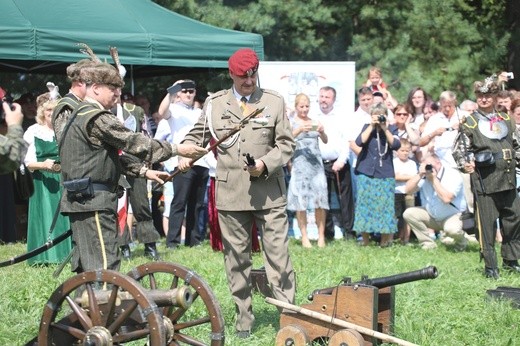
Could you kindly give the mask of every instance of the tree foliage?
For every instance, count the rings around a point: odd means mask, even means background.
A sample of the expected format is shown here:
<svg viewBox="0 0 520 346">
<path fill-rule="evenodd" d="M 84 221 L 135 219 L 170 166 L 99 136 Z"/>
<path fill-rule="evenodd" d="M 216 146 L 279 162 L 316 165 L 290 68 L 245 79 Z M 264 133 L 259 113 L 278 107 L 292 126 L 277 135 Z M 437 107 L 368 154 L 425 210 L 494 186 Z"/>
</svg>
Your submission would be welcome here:
<svg viewBox="0 0 520 346">
<path fill-rule="evenodd" d="M 219 27 L 261 34 L 264 39 L 265 59 L 271 61 L 355 61 L 357 70 L 357 87 L 365 82 L 368 68 L 373 65 L 381 67 L 391 92 L 402 102 L 412 86 L 421 86 L 436 98 L 442 90 L 449 89 L 457 91 L 460 99 L 471 96 L 471 83 L 500 70 L 514 71 L 518 81 L 516 86 L 520 89 L 520 45 L 517 40 L 520 35 L 520 1 L 512 0 L 313 0 L 302 1 L 288 0 L 283 1 L 273 0 L 153 0 L 159 5 L 196 20 Z M 193 78 L 199 83 L 201 94 L 230 86 L 226 70 L 205 69 L 195 74 L 192 69 L 178 75 L 136 81 L 136 90 L 150 96 L 156 104 L 162 98 L 165 88 L 175 80 L 183 78 Z M 19 87 L 7 85 L 10 90 L 42 90 L 46 81 L 60 78 L 25 74 L 6 78 Z"/>
<path fill-rule="evenodd" d="M 507 21 L 506 8 L 512 4 L 512 0 L 371 0 L 366 1 L 344 0 L 311 0 L 304 2 L 289 0 L 284 1 L 270 0 L 247 1 L 241 0 L 208 0 L 202 1 L 188 0 L 181 2 L 170 0 L 155 0 L 160 4 L 177 12 L 216 26 L 262 34 L 264 38 L 266 60 L 277 61 L 323 60 L 328 61 L 352 60 L 356 62 L 358 87 L 365 81 L 368 68 L 373 65 L 381 67 L 390 89 L 401 101 L 413 86 L 422 86 L 435 97 L 443 90 L 451 89 L 466 97 L 470 95 L 472 82 L 497 71 L 509 69 L 512 63 L 508 56 L 508 46 L 512 40 L 509 31 L 511 20 Z"/>
</svg>

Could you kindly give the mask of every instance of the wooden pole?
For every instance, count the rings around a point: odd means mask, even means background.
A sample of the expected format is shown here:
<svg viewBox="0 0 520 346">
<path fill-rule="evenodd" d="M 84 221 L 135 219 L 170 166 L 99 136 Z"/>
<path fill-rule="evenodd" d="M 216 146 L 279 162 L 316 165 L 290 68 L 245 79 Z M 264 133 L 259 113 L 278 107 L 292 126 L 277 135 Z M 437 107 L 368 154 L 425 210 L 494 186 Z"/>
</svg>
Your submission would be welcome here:
<svg viewBox="0 0 520 346">
<path fill-rule="evenodd" d="M 331 323 L 338 326 L 346 328 L 355 330 L 363 334 L 368 335 L 374 337 L 383 341 L 394 343 L 399 345 L 408 346 L 419 346 L 404 340 L 400 339 L 387 334 L 375 331 L 369 328 L 364 327 L 339 319 L 298 306 L 281 301 L 268 297 L 266 297 L 266 302 L 279 307 L 285 308 L 322 321 Z"/>
</svg>

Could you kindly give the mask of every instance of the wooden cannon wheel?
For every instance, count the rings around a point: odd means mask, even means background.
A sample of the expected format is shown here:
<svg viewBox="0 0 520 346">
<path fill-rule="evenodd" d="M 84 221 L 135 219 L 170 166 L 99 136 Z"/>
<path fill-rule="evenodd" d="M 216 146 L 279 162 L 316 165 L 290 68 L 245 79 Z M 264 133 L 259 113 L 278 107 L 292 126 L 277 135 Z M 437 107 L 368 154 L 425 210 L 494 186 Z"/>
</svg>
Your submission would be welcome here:
<svg viewBox="0 0 520 346">
<path fill-rule="evenodd" d="M 166 344 L 165 330 L 161 314 L 156 304 L 148 299 L 145 291 L 138 282 L 118 272 L 110 270 L 97 270 L 84 272 L 72 277 L 59 286 L 53 293 L 45 305 L 40 325 L 38 340 L 38 346 L 65 345 L 81 345 L 104 346 L 116 345 L 148 337 L 149 345 L 160 346 Z M 124 301 L 120 299 L 121 295 L 131 298 Z M 84 298 L 86 306 L 79 302 L 80 297 Z M 101 300 L 100 295 L 106 298 Z"/>
<path fill-rule="evenodd" d="M 191 305 L 187 308 L 175 306 L 168 306 L 163 308 L 163 315 L 169 318 L 173 325 L 173 335 L 167 340 L 167 345 L 206 345 L 217 346 L 224 345 L 225 328 L 224 321 L 218 301 L 209 286 L 201 277 L 191 270 L 178 264 L 166 262 L 152 262 L 132 269 L 128 275 L 141 283 L 142 286 L 148 289 L 172 289 L 179 288 L 184 285 L 191 287 L 194 291 L 191 298 Z M 196 332 L 197 338 L 193 336 Z"/>
<path fill-rule="evenodd" d="M 349 329 L 343 329 L 345 330 L 340 330 L 334 333 L 330 339 L 328 345 L 331 346 L 363 346 L 365 343 L 362 334 L 355 330 Z"/>
<path fill-rule="evenodd" d="M 309 342 L 308 336 L 300 327 L 293 325 L 289 325 L 284 327 L 279 330 L 276 336 L 275 343 L 276 346 L 306 346 Z"/>
</svg>

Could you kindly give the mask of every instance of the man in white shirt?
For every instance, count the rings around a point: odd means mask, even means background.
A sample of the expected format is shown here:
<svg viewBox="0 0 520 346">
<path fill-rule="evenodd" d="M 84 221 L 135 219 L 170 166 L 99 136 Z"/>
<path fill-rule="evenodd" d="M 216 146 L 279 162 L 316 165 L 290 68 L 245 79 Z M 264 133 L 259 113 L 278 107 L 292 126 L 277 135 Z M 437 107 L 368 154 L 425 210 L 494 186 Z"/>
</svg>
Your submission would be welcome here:
<svg viewBox="0 0 520 346">
<path fill-rule="evenodd" d="M 444 165 L 447 165 L 452 168 L 456 168 L 457 166 L 452 155 L 452 147 L 457 135 L 460 121 L 459 118 L 461 116 L 460 112 L 457 108 L 457 102 L 456 95 L 450 91 L 445 91 L 440 94 L 439 102 L 440 104 L 440 112 L 433 115 L 428 121 L 423 132 L 423 134 L 419 141 L 419 146 L 433 145 L 433 152 L 443 161 Z"/>
<path fill-rule="evenodd" d="M 206 161 L 202 159 L 195 162 L 192 169 L 184 173 L 176 175 L 172 181 L 173 185 L 173 196 L 169 212 L 168 229 L 166 237 L 166 246 L 173 249 L 181 244 L 181 231 L 184 219 L 186 228 L 185 241 L 186 246 L 196 246 L 203 240 L 198 228 L 199 215 L 204 212 L 204 199 L 209 175 Z M 173 143 L 180 143 L 198 120 L 202 110 L 193 107 L 196 91 L 196 83 L 191 80 L 179 80 L 168 88 L 168 93 L 161 102 L 159 112 L 163 119 L 159 122 L 155 137 L 157 139 L 166 139 Z M 166 169 L 170 172 L 177 170 L 178 160 L 176 156 L 164 163 Z"/>
<path fill-rule="evenodd" d="M 462 177 L 457 170 L 443 165 L 440 159 L 437 155 L 433 154 L 425 158 L 419 168 L 419 173 L 410 179 L 407 183 L 405 189 L 406 193 L 414 193 L 420 190 L 422 206 L 409 208 L 403 213 L 404 219 L 411 227 L 418 240 L 421 247 L 426 250 L 436 248 L 436 244 L 429 235 L 428 228 L 438 231 L 442 230 L 455 240 L 455 248 L 458 250 L 463 250 L 467 244 L 462 227 L 462 222 L 460 218 L 461 213 L 466 210 L 466 202 L 464 197 Z"/>
<path fill-rule="evenodd" d="M 348 159 L 349 155 L 349 149 L 346 132 L 349 127 L 348 119 L 344 113 L 333 107 L 336 99 L 336 91 L 333 87 L 325 86 L 319 90 L 319 101 L 320 111 L 317 115 L 317 120 L 323 124 L 328 136 L 328 143 L 319 142 L 320 150 L 324 166 L 328 189 L 330 209 L 326 216 L 325 235 L 328 240 L 333 240 L 335 231 L 333 219 L 333 207 L 335 204 L 332 198 L 335 192 L 339 200 L 339 209 L 335 212 L 340 214 L 340 225 L 345 236 L 352 232 L 354 220 L 354 206 L 352 188 L 350 164 Z"/>
</svg>

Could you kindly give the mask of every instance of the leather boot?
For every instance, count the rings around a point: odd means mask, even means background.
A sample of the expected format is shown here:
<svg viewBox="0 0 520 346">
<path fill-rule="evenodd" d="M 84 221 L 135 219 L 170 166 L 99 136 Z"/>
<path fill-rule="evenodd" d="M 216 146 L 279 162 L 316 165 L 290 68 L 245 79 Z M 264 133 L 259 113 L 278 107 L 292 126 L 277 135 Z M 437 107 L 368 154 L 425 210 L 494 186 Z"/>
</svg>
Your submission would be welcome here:
<svg viewBox="0 0 520 346">
<path fill-rule="evenodd" d="M 129 245 L 124 245 L 120 247 L 121 253 L 123 258 L 127 260 L 130 260 L 131 258 L 131 251 Z"/>
<path fill-rule="evenodd" d="M 493 268 L 485 267 L 485 269 L 484 274 L 486 278 L 499 279 L 499 277 L 500 277 L 498 268 Z"/>
<path fill-rule="evenodd" d="M 159 261 L 160 259 L 160 257 L 158 251 L 156 247 L 156 243 L 154 242 L 150 242 L 152 243 L 146 243 L 145 246 L 144 252 L 145 256 L 149 257 L 153 260 L 155 261 Z"/>
</svg>

